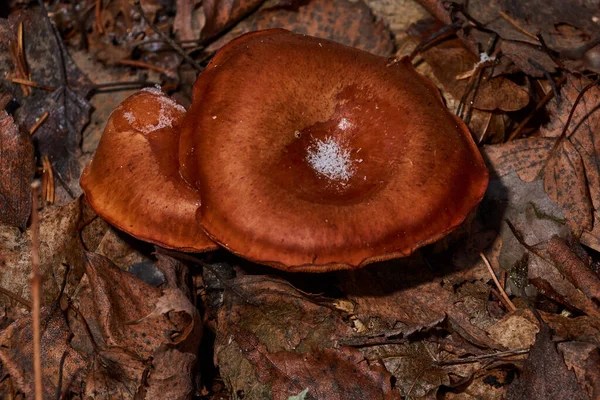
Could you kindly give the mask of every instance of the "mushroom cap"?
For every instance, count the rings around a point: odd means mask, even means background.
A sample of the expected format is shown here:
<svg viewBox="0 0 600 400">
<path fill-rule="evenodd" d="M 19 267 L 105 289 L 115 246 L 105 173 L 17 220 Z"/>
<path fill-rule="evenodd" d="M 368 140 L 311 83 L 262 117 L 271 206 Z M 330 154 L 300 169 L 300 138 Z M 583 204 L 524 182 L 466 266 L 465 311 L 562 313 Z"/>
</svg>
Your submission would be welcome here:
<svg viewBox="0 0 600 400">
<path fill-rule="evenodd" d="M 84 170 L 80 183 L 88 201 L 94 210 L 111 224 L 139 239 L 157 244 L 163 247 L 185 251 L 204 251 L 217 248 L 216 244 L 209 239 L 195 220 L 195 214 L 200 202 L 200 197 L 196 189 L 187 184 L 179 174 L 178 149 L 181 123 L 186 109 L 156 88 L 144 89 L 125 100 L 111 115 L 92 161 Z"/>
<path fill-rule="evenodd" d="M 446 109 L 437 88 L 418 73 L 406 59 L 396 62 L 330 41 L 277 29 L 250 33 L 233 40 L 217 54 L 195 82 L 193 103 L 183 122 L 180 143 L 180 168 L 183 178 L 197 188 L 203 198 L 196 218 L 211 238 L 231 251 L 248 259 L 284 270 L 315 272 L 358 268 L 370 263 L 409 255 L 417 248 L 441 238 L 459 225 L 483 197 L 488 181 L 488 172 L 465 124 Z"/>
</svg>

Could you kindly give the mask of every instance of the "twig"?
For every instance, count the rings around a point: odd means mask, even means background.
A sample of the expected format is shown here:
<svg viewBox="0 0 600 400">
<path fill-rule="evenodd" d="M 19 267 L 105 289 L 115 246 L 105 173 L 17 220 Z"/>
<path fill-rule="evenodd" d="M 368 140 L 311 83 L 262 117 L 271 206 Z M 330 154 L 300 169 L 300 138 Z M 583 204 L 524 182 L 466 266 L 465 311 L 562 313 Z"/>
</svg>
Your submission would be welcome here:
<svg viewBox="0 0 600 400">
<path fill-rule="evenodd" d="M 35 124 L 29 129 L 29 133 L 30 135 L 34 135 L 34 134 L 44 122 L 45 122 L 49 115 L 49 112 L 47 111 L 43 113 L 41 117 L 39 117 Z"/>
<path fill-rule="evenodd" d="M 486 256 L 481 251 L 479 254 L 486 266 L 500 294 L 506 305 L 511 311 L 515 311 L 517 309 L 516 307 L 509 298 L 503 288 L 500 284 L 493 269 Z"/>
<path fill-rule="evenodd" d="M 142 7 L 141 8 L 140 0 L 133 0 L 133 3 L 139 13 L 146 23 L 150 26 L 152 30 L 156 33 L 178 53 L 183 57 L 185 61 L 198 71 L 202 71 L 203 69 L 200 65 L 185 52 L 175 41 L 170 38 L 164 33 L 157 28 L 149 19 L 146 15 Z"/>
<path fill-rule="evenodd" d="M 420 52 L 424 50 L 425 47 L 434 43 L 438 39 L 449 33 L 455 33 L 457 29 L 461 27 L 462 23 L 460 21 L 456 21 L 450 25 L 448 25 L 435 32 L 418 44 L 408 57 L 412 61 Z"/>
<path fill-rule="evenodd" d="M 42 156 L 42 164 L 43 168 L 42 177 L 42 196 L 43 200 L 51 204 L 55 203 L 54 202 L 55 196 L 55 187 L 54 176 L 52 166 L 49 159 L 47 155 Z"/>
<path fill-rule="evenodd" d="M 96 0 L 95 5 L 95 25 L 97 30 L 100 35 L 104 34 L 104 30 L 102 26 L 101 16 L 101 12 L 102 0 Z"/>
<path fill-rule="evenodd" d="M 124 59 L 126 60 L 120 60 L 118 63 L 122 65 L 138 67 L 147 69 L 162 73 L 171 77 L 175 77 L 175 73 L 172 70 L 160 67 L 156 65 L 140 61 L 134 60 Z"/>
<path fill-rule="evenodd" d="M 14 78 L 10 78 L 12 79 L 8 79 L 13 83 L 17 83 L 23 85 L 39 88 L 40 88 L 47 91 L 53 91 L 57 88 L 50 86 L 39 84 L 36 82 L 32 81 L 28 79 Z"/>
<path fill-rule="evenodd" d="M 499 10 L 499 14 L 516 29 L 525 35 L 537 41 L 538 41 L 538 37 L 533 34 L 532 34 L 523 28 L 514 20 L 504 12 Z"/>
<path fill-rule="evenodd" d="M 528 348 L 520 348 L 512 350 L 476 356 L 436 362 L 437 366 L 453 365 L 471 363 L 478 362 L 482 360 L 489 359 L 504 358 L 519 355 L 525 354 L 529 353 L 530 349 Z"/>
<path fill-rule="evenodd" d="M 32 192 L 32 215 L 31 219 L 32 245 L 31 253 L 32 257 L 32 273 L 30 277 L 32 302 L 33 341 L 33 356 L 35 387 L 35 400 L 42 400 L 43 391 L 42 380 L 41 347 L 41 323 L 40 319 L 41 303 L 42 277 L 39 271 L 39 226 L 38 203 L 39 190 L 40 184 L 38 180 L 31 184 Z"/>
<path fill-rule="evenodd" d="M 9 291 L 1 287 L 0 288 L 0 293 L 3 294 L 20 303 L 27 307 L 30 311 L 32 307 L 32 303 L 16 294 Z"/>
</svg>

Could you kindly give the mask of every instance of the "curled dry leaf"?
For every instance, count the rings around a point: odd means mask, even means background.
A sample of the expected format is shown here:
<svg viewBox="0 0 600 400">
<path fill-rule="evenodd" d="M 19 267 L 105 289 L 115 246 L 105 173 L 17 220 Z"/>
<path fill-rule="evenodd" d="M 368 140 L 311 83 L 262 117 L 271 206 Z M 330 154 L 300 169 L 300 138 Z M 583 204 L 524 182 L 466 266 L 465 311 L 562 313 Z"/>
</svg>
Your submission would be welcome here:
<svg viewBox="0 0 600 400">
<path fill-rule="evenodd" d="M 289 8 L 263 8 L 244 20 L 227 35 L 212 44 L 207 50 L 217 50 L 235 37 L 250 31 L 274 28 L 283 28 L 293 32 L 327 39 L 383 56 L 389 56 L 393 55 L 394 45 L 390 33 L 382 21 L 376 21 L 369 7 L 361 0 L 356 1 L 342 0 L 312 0 L 299 2 L 299 7 Z"/>
<path fill-rule="evenodd" d="M 337 399 L 358 398 L 380 399 L 393 397 L 389 373 L 378 366 L 369 364 L 358 351 L 344 347 L 334 348 L 339 339 L 352 335 L 352 330 L 343 320 L 344 314 L 336 310 L 332 300 L 300 292 L 287 282 L 280 279 L 263 276 L 241 276 L 227 282 L 223 306 L 219 312 L 217 337 L 215 347 L 215 359 L 224 380 L 233 392 L 244 391 L 244 398 L 253 399 L 271 398 L 284 399 L 296 395 L 307 388 L 310 396 L 317 398 Z"/>
<path fill-rule="evenodd" d="M 85 321 L 80 318 L 73 324 L 74 342 L 81 353 L 87 354 L 91 361 L 85 392 L 92 397 L 113 398 L 118 392 L 127 397 L 136 392 L 150 398 L 150 393 L 161 393 L 166 398 L 187 398 L 191 393 L 193 387 L 191 371 L 195 362 L 201 335 L 201 327 L 199 313 L 183 293 L 176 293 L 179 289 L 173 286 L 162 291 L 143 282 L 133 275 L 119 269 L 104 257 L 91 253 L 86 253 L 87 260 L 85 277 L 73 303 Z M 148 378 L 144 378 L 146 371 Z"/>
<path fill-rule="evenodd" d="M 30 184 L 33 178 L 35 170 L 34 151 L 29 135 L 19 130 L 12 117 L 4 111 L 0 111 L 0 222 L 24 229 L 31 211 L 31 189 Z"/>
</svg>

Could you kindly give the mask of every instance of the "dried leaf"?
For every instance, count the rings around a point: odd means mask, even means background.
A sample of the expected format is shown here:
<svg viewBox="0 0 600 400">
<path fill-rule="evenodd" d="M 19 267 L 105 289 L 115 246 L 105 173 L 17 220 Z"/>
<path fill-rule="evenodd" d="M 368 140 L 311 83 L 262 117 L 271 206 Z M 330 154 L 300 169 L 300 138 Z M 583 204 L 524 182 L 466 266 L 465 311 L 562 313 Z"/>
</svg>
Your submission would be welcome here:
<svg viewBox="0 0 600 400">
<path fill-rule="evenodd" d="M 233 24 L 265 1 L 263 0 L 206 0 L 202 2 L 206 19 L 206 23 L 202 31 L 203 37 L 210 37 L 220 32 Z"/>
<path fill-rule="evenodd" d="M 35 148 L 41 156 L 48 156 L 55 174 L 67 185 L 71 193 L 76 195 L 81 192 L 78 183 L 80 169 L 77 157 L 81 140 L 81 131 L 89 119 L 90 105 L 85 98 L 91 89 L 91 83 L 86 76 L 81 73 L 68 54 L 60 49 L 54 35 L 39 10 L 17 10 L 10 15 L 8 19 L 0 19 L 0 70 L 8 72 L 11 78 L 16 68 L 6 49 L 17 41 L 17 27 L 22 21 L 24 29 L 23 37 L 25 58 L 31 74 L 31 80 L 37 83 L 55 88 L 54 92 L 47 92 L 41 89 L 34 89 L 31 96 L 25 96 L 18 86 L 7 80 L 0 81 L 0 91 L 4 90 L 13 94 L 20 106 L 14 113 L 16 124 L 26 131 L 33 127 L 45 112 L 50 113 L 44 123 L 38 128 L 33 137 Z M 71 197 L 58 186 L 57 195 L 59 204 L 70 201 Z M 64 65 L 67 87 L 63 87 L 61 65 Z"/>
<path fill-rule="evenodd" d="M 193 387 L 191 371 L 195 364 L 201 336 L 201 327 L 199 313 L 175 286 L 162 291 L 143 282 L 133 275 L 119 269 L 104 257 L 91 253 L 85 253 L 88 260 L 86 267 L 87 279 L 83 280 L 74 303 L 89 328 L 85 328 L 81 323 L 72 325 L 78 350 L 94 355 L 87 378 L 86 395 L 98 398 L 112 398 L 119 394 L 129 398 L 135 393 L 161 393 L 168 398 L 189 398 Z M 146 380 L 145 376 L 150 370 L 157 371 L 157 376 Z M 161 310 L 157 311 L 157 303 Z"/>
<path fill-rule="evenodd" d="M 393 54 L 394 45 L 389 32 L 382 21 L 376 21 L 369 7 L 361 0 L 354 1 L 346 0 L 311 0 L 301 2 L 297 8 L 263 8 L 236 26 L 230 33 L 212 44 L 208 50 L 216 50 L 235 37 L 250 31 L 275 28 L 283 28 L 294 32 L 328 39 L 382 56 L 389 56 Z"/>
<path fill-rule="evenodd" d="M 35 168 L 33 146 L 29 137 L 26 133 L 19 131 L 12 118 L 4 111 L 0 111 L 0 222 L 24 229 L 31 211 L 31 189 L 30 184 L 34 176 Z"/>
<path fill-rule="evenodd" d="M 264 276 L 242 276 L 228 281 L 224 297 L 224 304 L 219 313 L 215 355 L 222 377 L 234 392 L 242 391 L 247 399 L 278 398 L 286 399 L 308 388 L 309 395 L 316 398 L 344 399 L 349 398 L 392 398 L 390 375 L 379 367 L 371 365 L 356 350 L 335 347 L 337 340 L 352 335 L 352 330 L 343 320 L 344 315 L 335 309 L 332 300 L 302 293 L 283 280 Z"/>
<path fill-rule="evenodd" d="M 471 85 L 470 79 L 457 79 L 460 75 L 474 70 L 480 58 L 467 49 L 459 39 L 450 39 L 430 47 L 419 54 L 431 67 L 433 73 L 444 89 L 455 99 L 462 99 Z M 475 93 L 472 106 L 478 110 L 492 111 L 496 110 L 507 111 L 517 111 L 528 105 L 530 97 L 527 91 L 504 76 L 496 76 L 489 79 L 485 73 Z M 441 24 L 425 20 L 413 25 L 408 32 L 420 42 L 425 40 L 434 33 L 443 27 Z"/>
<path fill-rule="evenodd" d="M 200 36 L 200 31 L 204 28 L 205 20 L 204 12 L 203 14 L 196 8 L 201 4 L 201 0 L 177 0 L 176 5 L 177 12 L 173 24 L 173 30 L 177 37 L 181 41 L 198 39 Z"/>
<path fill-rule="evenodd" d="M 536 342 L 530 351 L 529 356 L 524 365 L 523 372 L 519 379 L 510 385 L 507 392 L 507 399 L 512 400 L 525 399 L 530 400 L 545 399 L 558 399 L 587 400 L 587 395 L 578 384 L 575 375 L 572 370 L 568 370 L 562 357 L 557 350 L 555 345 L 551 338 L 551 329 L 544 323 L 536 337 Z"/>
<path fill-rule="evenodd" d="M 342 284 L 342 288 L 356 305 L 356 315 L 366 326 L 373 325 L 373 329 L 363 334 L 368 336 L 385 335 L 391 331 L 395 337 L 407 337 L 415 333 L 436 326 L 445 321 L 464 338 L 477 346 L 499 349 L 503 347 L 489 337 L 485 331 L 473 324 L 472 318 L 460 306 L 461 299 L 456 295 L 444 289 L 434 276 L 423 271 L 422 265 L 408 269 L 406 265 L 402 266 L 402 279 L 398 279 L 398 263 L 403 261 L 396 260 L 356 271 L 348 275 Z"/>
<path fill-rule="evenodd" d="M 40 319 L 42 329 L 41 342 L 42 373 L 44 398 L 55 398 L 57 393 L 78 393 L 86 371 L 86 360 L 70 346 L 71 333 L 65 316 L 56 302 L 42 309 Z M 29 398 L 34 398 L 33 344 L 32 317 L 28 316 L 19 320 L 4 331 L 0 337 L 0 366 L 15 379 L 21 391 Z M 63 384 L 58 388 L 58 382 Z"/>
</svg>

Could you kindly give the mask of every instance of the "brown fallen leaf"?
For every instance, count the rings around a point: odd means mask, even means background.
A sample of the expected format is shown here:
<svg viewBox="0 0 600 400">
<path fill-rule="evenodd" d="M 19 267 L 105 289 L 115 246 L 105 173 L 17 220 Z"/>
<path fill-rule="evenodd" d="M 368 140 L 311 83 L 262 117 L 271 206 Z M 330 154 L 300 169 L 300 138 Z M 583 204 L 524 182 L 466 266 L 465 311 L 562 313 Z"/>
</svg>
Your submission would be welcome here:
<svg viewBox="0 0 600 400">
<path fill-rule="evenodd" d="M 374 398 L 394 398 L 389 373 L 379 366 L 369 364 L 357 350 L 335 346 L 340 339 L 350 337 L 354 330 L 342 319 L 348 315 L 336 310 L 333 300 L 301 292 L 282 279 L 272 277 L 245 275 L 227 281 L 223 305 L 219 311 L 217 337 L 215 345 L 215 361 L 225 382 L 233 392 L 244 393 L 244 398 L 252 399 L 275 398 L 286 399 L 307 390 L 308 395 L 321 399 Z"/>
<path fill-rule="evenodd" d="M 597 343 L 590 343 L 574 341 L 564 342 L 558 344 L 558 349 L 565 359 L 565 363 L 569 369 L 573 370 L 581 387 L 585 390 L 591 399 L 597 399 L 600 394 L 600 348 Z"/>
<path fill-rule="evenodd" d="M 130 397 L 135 393 L 145 396 L 160 393 L 166 398 L 189 398 L 193 389 L 193 376 L 190 372 L 197 361 L 197 354 L 201 336 L 201 325 L 198 311 L 177 286 L 177 282 L 170 282 L 164 290 L 150 286 L 133 275 L 119 269 L 104 257 L 91 253 L 87 253 L 86 275 L 72 304 L 78 309 L 75 323 L 71 323 L 74 334 L 74 345 L 82 354 L 87 354 L 91 362 L 86 382 L 85 395 L 97 398 Z M 164 261 L 159 265 L 163 268 L 170 268 L 176 265 Z M 170 272 L 164 276 L 174 276 Z"/>
<path fill-rule="evenodd" d="M 575 101 L 582 89 L 589 82 L 583 78 L 569 77 L 563 90 L 564 94 L 560 109 L 556 109 L 555 102 L 551 103 L 550 110 L 552 117 L 549 123 L 541 129 L 542 137 L 523 139 L 499 145 L 486 146 L 484 150 L 488 158 L 489 164 L 500 177 L 514 169 L 522 179 L 529 181 L 538 176 L 543 177 L 545 190 L 552 200 L 556 201 L 564 210 L 568 225 L 577 238 L 585 231 L 592 232 L 594 220 L 594 211 L 600 208 L 600 137 L 596 134 L 600 121 L 594 111 L 600 102 L 600 89 L 595 87 L 588 91 L 577 106 L 565 137 L 561 136 L 569 114 L 573 108 Z"/>
<path fill-rule="evenodd" d="M 557 350 L 556 345 L 552 340 L 550 327 L 543 323 L 536 337 L 536 342 L 530 351 L 529 356 L 523 367 L 522 375 L 508 387 L 507 399 L 512 400 L 526 399 L 531 400 L 563 399 L 580 400 L 587 400 L 588 396 L 578 384 L 574 372 L 568 369 L 563 358 Z"/>
<path fill-rule="evenodd" d="M 203 2 L 200 0 L 176 0 L 176 13 L 173 25 L 173 30 L 177 38 L 182 41 L 192 40 L 200 38 L 200 31 L 204 28 L 205 20 L 205 15 L 198 8 Z M 205 5 L 208 2 L 204 2 Z"/>
<path fill-rule="evenodd" d="M 12 117 L 4 111 L 0 111 L 0 222 L 24 229 L 31 211 L 31 190 L 30 183 L 32 182 L 35 170 L 34 151 L 29 135 L 19 130 Z"/>
<path fill-rule="evenodd" d="M 218 49 L 235 37 L 250 31 L 275 28 L 283 28 L 294 32 L 328 39 L 382 56 L 389 56 L 393 54 L 394 45 L 389 32 L 382 21 L 376 21 L 369 7 L 361 0 L 354 1 L 346 0 L 309 0 L 297 2 L 298 6 L 289 8 L 285 7 L 264 8 L 256 12 L 236 26 L 231 32 L 210 45 L 207 50 L 214 51 Z"/>
<path fill-rule="evenodd" d="M 202 36 L 205 38 L 210 37 L 220 32 L 233 24 L 253 10 L 262 4 L 265 0 L 206 0 L 202 2 L 206 20 L 204 28 L 202 30 Z"/>
<path fill-rule="evenodd" d="M 42 309 L 40 319 L 42 329 L 41 336 L 42 377 L 44 398 L 55 398 L 57 393 L 78 393 L 86 372 L 86 359 L 71 347 L 71 333 L 69 324 L 57 301 Z M 34 398 L 33 345 L 32 318 L 28 316 L 19 320 L 0 334 L 0 371 L 1 375 L 8 374 L 14 378 L 20 390 L 29 398 Z M 60 388 L 57 383 L 61 382 Z"/>
<path fill-rule="evenodd" d="M 457 295 L 443 288 L 435 275 L 428 273 L 422 265 L 412 265 L 411 268 L 403 261 L 396 260 L 349 273 L 342 282 L 341 286 L 347 297 L 356 304 L 355 315 L 367 326 L 371 325 L 375 327 L 365 334 L 369 336 L 385 334 L 392 329 L 396 337 L 407 337 L 417 332 L 429 329 L 444 322 L 467 340 L 479 347 L 495 349 L 504 349 L 497 343 L 482 329 L 473 323 L 472 318 L 461 305 L 462 299 Z M 403 263 L 402 268 L 402 279 L 398 279 L 399 263 Z M 374 325 L 371 321 L 377 321 Z"/>
<path fill-rule="evenodd" d="M 540 47 L 535 35 L 540 34 L 550 49 L 556 51 L 568 68 L 583 71 L 588 69 L 597 71 L 599 66 L 594 59 L 594 49 L 586 49 L 582 47 L 600 34 L 600 29 L 591 16 L 597 12 L 598 1 L 585 2 L 577 0 L 530 0 L 526 2 L 510 1 L 495 1 L 477 0 L 468 2 L 467 11 L 470 17 L 484 24 L 486 31 L 470 29 L 461 35 L 469 46 L 474 50 L 489 46 L 489 40 L 496 34 L 499 38 L 498 46 L 503 54 L 529 76 L 543 77 L 544 70 L 553 73 L 556 69 L 556 64 L 548 54 Z M 442 0 L 418 0 L 418 2 L 431 12 L 434 16 L 446 24 L 450 24 L 454 20 L 464 20 L 459 7 L 446 7 L 448 3 Z"/>
<path fill-rule="evenodd" d="M 349 347 L 314 349 L 307 352 L 283 351 L 273 353 L 250 332 L 234 326 L 230 333 L 239 347 L 244 358 L 255 370 L 258 383 L 270 385 L 268 390 L 259 395 L 256 387 L 244 391 L 244 398 L 253 399 L 267 398 L 280 399 L 287 399 L 294 395 L 298 396 L 303 393 L 314 398 L 335 400 L 356 399 L 394 399 L 399 397 L 392 391 L 391 376 L 384 368 L 370 365 L 360 351 Z"/>
<path fill-rule="evenodd" d="M 47 111 L 48 117 L 32 136 L 36 152 L 42 156 L 48 156 L 57 182 L 63 182 L 66 189 L 61 185 L 57 185 L 57 203 L 63 205 L 81 192 L 78 183 L 80 169 L 77 157 L 80 153 L 81 131 L 88 121 L 91 107 L 86 98 L 91 88 L 91 82 L 76 66 L 67 52 L 60 49 L 51 29 L 39 10 L 31 9 L 17 9 L 6 19 L 0 18 L 0 70 L 9 72 L 7 78 L 11 77 L 15 67 L 6 50 L 13 43 L 17 41 L 18 25 L 23 22 L 23 32 L 24 54 L 31 75 L 30 79 L 35 82 L 55 89 L 51 92 L 38 88 L 33 89 L 31 96 L 25 96 L 17 84 L 12 83 L 8 78 L 0 80 L 0 92 L 5 91 L 13 94 L 20 107 L 14 113 L 15 122 L 24 131 L 30 130 Z M 68 87 L 62 87 L 62 64 Z"/>
<path fill-rule="evenodd" d="M 474 70 L 481 59 L 464 46 L 460 39 L 455 39 L 448 39 L 427 48 L 419 54 L 431 67 L 435 76 L 445 90 L 455 99 L 463 98 L 471 84 L 469 79 L 459 79 L 460 75 Z M 526 90 L 504 76 L 494 76 L 489 79 L 486 72 L 475 94 L 475 97 L 471 99 L 473 107 L 480 110 L 489 111 L 499 110 L 508 112 L 520 110 L 529 104 L 530 96 Z M 444 26 L 431 20 L 425 20 L 414 25 L 407 31 L 421 43 Z"/>
<path fill-rule="evenodd" d="M 528 276 L 531 283 L 540 290 L 541 293 L 550 297 L 554 300 L 570 308 L 578 310 L 590 316 L 600 320 L 600 308 L 598 304 L 589 298 L 580 290 L 567 280 L 564 275 L 560 273 L 548 251 L 548 242 L 544 242 L 534 247 L 537 254 L 530 253 L 528 268 Z"/>
<path fill-rule="evenodd" d="M 80 225 L 85 218 L 84 206 L 79 198 L 62 207 L 48 205 L 40 211 L 40 243 L 39 252 L 40 262 L 39 266 L 40 272 L 44 277 L 41 302 L 43 306 L 52 302 L 58 297 L 66 276 L 65 292 L 70 295 L 74 292 L 84 271 L 83 249 L 79 235 Z M 6 225 L 0 225 L 0 286 L 5 289 L 26 299 L 30 299 L 30 287 L 29 276 L 31 272 L 31 242 L 30 231 L 22 232 L 16 228 L 12 228 Z M 9 304 L 4 296 L 0 296 L 0 303 Z"/>
</svg>

